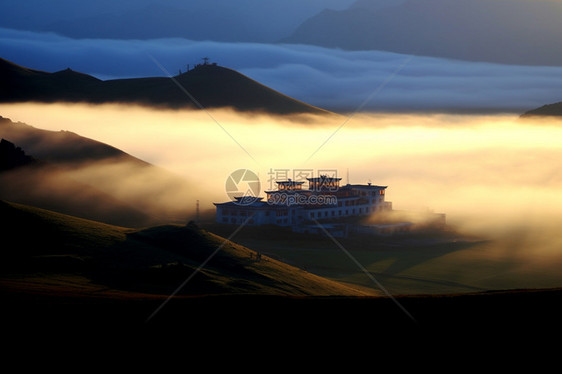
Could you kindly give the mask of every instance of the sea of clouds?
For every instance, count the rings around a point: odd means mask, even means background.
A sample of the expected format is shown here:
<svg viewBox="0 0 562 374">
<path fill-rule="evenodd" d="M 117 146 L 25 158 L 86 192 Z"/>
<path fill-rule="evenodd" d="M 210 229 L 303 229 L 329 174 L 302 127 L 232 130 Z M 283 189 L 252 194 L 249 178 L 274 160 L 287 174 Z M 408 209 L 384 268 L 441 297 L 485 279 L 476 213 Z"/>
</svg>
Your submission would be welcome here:
<svg viewBox="0 0 562 374">
<path fill-rule="evenodd" d="M 339 112 L 362 111 L 418 111 L 499 112 L 520 113 L 547 104 L 562 100 L 562 67 L 522 66 L 459 61 L 378 51 L 347 51 L 304 45 L 217 42 L 211 41 L 194 41 L 178 38 L 147 40 L 73 39 L 50 33 L 24 31 L 0 28 L 0 57 L 26 67 L 52 72 L 69 68 L 105 79 L 175 75 L 202 62 L 202 57 L 209 57 L 211 61 L 236 70 L 278 91 L 316 106 Z"/>
</svg>

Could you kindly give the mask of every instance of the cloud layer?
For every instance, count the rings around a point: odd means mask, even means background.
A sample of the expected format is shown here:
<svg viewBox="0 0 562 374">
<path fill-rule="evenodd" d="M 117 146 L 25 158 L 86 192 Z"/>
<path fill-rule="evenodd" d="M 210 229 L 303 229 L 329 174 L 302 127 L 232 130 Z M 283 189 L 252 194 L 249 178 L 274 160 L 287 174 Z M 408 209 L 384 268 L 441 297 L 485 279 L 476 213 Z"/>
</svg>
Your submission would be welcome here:
<svg viewBox="0 0 562 374">
<path fill-rule="evenodd" d="M 118 164 L 94 165 L 72 171 L 69 177 L 82 183 L 97 183 L 106 192 L 121 199 L 138 197 L 147 192 L 154 198 L 140 200 L 160 208 L 172 206 L 180 209 L 178 217 L 185 217 L 194 210 L 196 200 L 200 202 L 201 212 L 215 212 L 212 203 L 230 201 L 225 185 L 228 177 L 236 169 L 247 168 L 259 175 L 263 190 L 270 189 L 270 180 L 284 171 L 309 170 L 316 175 L 322 170 L 336 170 L 345 183 L 349 169 L 349 183 L 371 183 L 388 186 L 386 197 L 396 210 L 416 211 L 430 209 L 447 215 L 447 222 L 461 231 L 491 240 L 482 245 L 435 258 L 436 264 L 429 263 L 431 278 L 443 276 L 441 271 L 450 273 L 449 278 L 490 289 L 560 286 L 562 203 L 561 191 L 562 121 L 524 120 L 512 115 L 379 114 L 358 114 L 345 123 L 339 118 L 307 118 L 301 124 L 297 118 L 242 114 L 223 110 L 214 110 L 210 113 L 220 126 L 205 111 L 173 110 L 157 110 L 133 106 L 49 104 L 0 104 L 0 112 L 14 121 L 24 121 L 39 128 L 54 130 L 64 129 L 107 143 L 188 179 L 194 188 L 174 188 L 161 179 Z"/>
<path fill-rule="evenodd" d="M 372 183 L 390 186 L 388 192 L 397 209 L 414 209 L 426 207 L 447 213 L 451 222 L 463 220 L 485 231 L 542 220 L 559 223 L 562 206 L 560 166 L 562 155 L 562 128 L 559 122 L 521 120 L 511 115 L 479 115 L 359 114 L 344 123 L 341 118 L 320 117 L 316 120 L 258 115 L 245 115 L 223 110 L 212 110 L 212 118 L 205 111 L 173 110 L 155 110 L 133 106 L 102 105 L 96 106 L 49 104 L 0 104 L 0 111 L 14 121 L 23 121 L 48 130 L 69 130 L 116 147 L 195 182 L 202 204 L 212 208 L 211 203 L 228 199 L 224 189 L 224 181 L 231 172 L 240 168 L 249 168 L 260 175 L 263 191 L 277 186 L 268 184 L 272 170 L 291 169 L 338 170 L 342 178 L 348 169 L 351 183 Z M 95 179 L 97 174 L 87 171 L 89 175 Z"/>
<path fill-rule="evenodd" d="M 359 109 L 373 111 L 409 111 L 428 110 L 497 111 L 520 112 L 562 100 L 562 67 L 545 67 L 519 66 L 464 62 L 375 51 L 348 51 L 300 45 L 246 43 L 196 42 L 184 39 L 130 40 L 71 39 L 54 34 L 0 29 L 0 43 L 1 57 L 27 67 L 53 72 L 69 67 L 104 79 L 167 75 L 151 60 L 152 55 L 172 76 L 201 61 L 201 57 L 209 57 L 220 65 L 235 69 L 248 76 L 285 94 L 317 106 L 336 111 L 352 111 Z"/>
</svg>

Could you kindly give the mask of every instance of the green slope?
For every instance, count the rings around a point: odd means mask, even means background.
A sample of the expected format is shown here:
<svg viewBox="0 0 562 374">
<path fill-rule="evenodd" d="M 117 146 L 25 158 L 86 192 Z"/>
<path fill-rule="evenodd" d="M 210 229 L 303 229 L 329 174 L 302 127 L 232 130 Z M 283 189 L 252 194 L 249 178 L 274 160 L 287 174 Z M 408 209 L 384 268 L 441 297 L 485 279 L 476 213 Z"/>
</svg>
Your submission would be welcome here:
<svg viewBox="0 0 562 374">
<path fill-rule="evenodd" d="M 54 73 L 50 73 L 26 68 L 0 58 L 0 102 L 24 102 L 28 101 L 51 102 L 128 103 L 171 108 L 231 108 L 241 111 L 254 111 L 281 114 L 309 113 L 328 114 L 329 112 L 289 97 L 231 69 L 215 65 L 201 65 L 194 69 L 173 78 L 160 77 L 121 79 L 103 81 L 85 74 L 68 69 Z"/>
<path fill-rule="evenodd" d="M 105 335 L 124 332 L 124 328 L 133 327 L 142 333 L 147 332 L 140 327 L 154 327 L 159 331 L 176 335 L 215 343 L 224 336 L 229 336 L 238 343 L 241 336 L 276 338 L 280 334 L 291 338 L 332 337 L 339 333 L 355 338 L 357 333 L 379 336 L 381 332 L 401 332 L 418 328 L 442 328 L 454 333 L 461 331 L 495 331 L 499 328 L 516 329 L 528 328 L 534 331 L 550 331 L 559 324 L 561 290 L 519 290 L 452 295 L 420 295 L 389 297 L 360 297 L 368 294 L 339 283 L 327 280 L 268 257 L 257 262 L 251 250 L 200 229 L 193 225 L 181 226 L 168 225 L 136 230 L 94 222 L 31 207 L 0 201 L 1 232 L 0 263 L 0 296 L 4 304 L 0 311 L 3 332 L 27 338 L 44 331 L 57 334 L 74 332 L 85 338 L 93 331 Z"/>
<path fill-rule="evenodd" d="M 192 225 L 183 226 L 167 225 L 138 230 L 109 225 L 18 204 L 1 202 L 0 213 L 3 218 L 2 232 L 3 242 L 1 254 L 2 284 L 18 292 L 46 292 L 50 294 L 67 293 L 83 296 L 120 295 L 126 298 L 138 295 L 145 297 L 166 297 L 171 294 L 185 281 L 190 279 L 177 295 L 225 295 L 242 294 L 308 296 L 315 295 L 364 295 L 361 291 L 320 277 L 265 256 L 259 261 L 253 251 Z"/>
</svg>

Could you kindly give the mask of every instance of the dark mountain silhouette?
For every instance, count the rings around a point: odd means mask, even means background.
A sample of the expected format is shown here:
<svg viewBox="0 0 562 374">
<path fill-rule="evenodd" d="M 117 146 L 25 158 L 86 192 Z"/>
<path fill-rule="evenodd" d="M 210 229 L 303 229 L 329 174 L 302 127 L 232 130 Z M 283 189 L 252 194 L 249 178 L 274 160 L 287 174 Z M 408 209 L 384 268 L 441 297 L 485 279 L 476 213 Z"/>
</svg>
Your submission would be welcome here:
<svg viewBox="0 0 562 374">
<path fill-rule="evenodd" d="M 16 144 L 27 152 L 40 159 L 61 166 L 69 164 L 79 164 L 100 161 L 110 161 L 116 159 L 120 159 L 141 166 L 150 166 L 150 164 L 125 152 L 110 145 L 91 139 L 84 137 L 72 132 L 63 130 L 59 131 L 55 131 L 40 129 L 21 122 L 14 122 L 7 118 L 0 116 L 0 136 Z"/>
<path fill-rule="evenodd" d="M 26 154 L 24 150 L 3 138 L 0 142 L 0 199 L 4 199 L 48 209 L 85 218 L 116 224 L 127 224 L 133 226 L 143 226 L 151 222 L 150 217 L 146 214 L 102 191 L 90 185 L 76 181 L 68 176 L 65 171 L 54 164 L 40 160 Z"/>
<path fill-rule="evenodd" d="M 179 176 L 137 158 L 109 145 L 66 131 L 51 131 L 39 129 L 23 123 L 16 123 L 6 118 L 0 117 L 0 138 L 6 139 L 3 149 L 1 162 L 13 166 L 0 173 L 0 198 L 14 201 L 98 221 L 133 227 L 140 227 L 158 223 L 184 221 L 193 209 L 191 202 L 185 198 L 192 190 L 191 184 Z M 176 199 L 170 205 L 159 203 L 161 195 Z M 31 157 L 35 161 L 31 163 L 27 157 Z"/>
<path fill-rule="evenodd" d="M 19 147 L 17 147 L 12 143 L 2 138 L 0 141 L 0 172 L 32 164 L 33 164 L 37 161 L 33 157 L 26 155 L 24 151 Z"/>
<path fill-rule="evenodd" d="M 548 104 L 532 110 L 528 111 L 521 116 L 522 118 L 537 117 L 543 116 L 550 117 L 562 117 L 562 102 L 557 102 L 559 103 Z"/>
<path fill-rule="evenodd" d="M 304 22 L 296 31 L 282 42 L 310 44 L 352 50 L 378 50 L 472 61 L 484 61 L 509 64 L 562 65 L 562 25 L 559 21 L 562 15 L 562 2 L 538 0 L 412 0 L 385 2 L 360 0 L 354 6 L 342 11 L 326 10 Z"/>
<path fill-rule="evenodd" d="M 30 101 L 47 102 L 130 103 L 160 107 L 177 108 L 219 108 L 229 107 L 241 111 L 255 111 L 279 114 L 312 113 L 330 113 L 321 109 L 291 98 L 261 84 L 233 70 L 213 64 L 202 64 L 187 72 L 177 75 L 173 79 L 164 77 L 121 79 L 103 81 L 91 76 L 68 69 L 53 73 L 49 73 L 22 67 L 6 60 L 0 59 L 0 102 L 26 102 Z"/>
</svg>

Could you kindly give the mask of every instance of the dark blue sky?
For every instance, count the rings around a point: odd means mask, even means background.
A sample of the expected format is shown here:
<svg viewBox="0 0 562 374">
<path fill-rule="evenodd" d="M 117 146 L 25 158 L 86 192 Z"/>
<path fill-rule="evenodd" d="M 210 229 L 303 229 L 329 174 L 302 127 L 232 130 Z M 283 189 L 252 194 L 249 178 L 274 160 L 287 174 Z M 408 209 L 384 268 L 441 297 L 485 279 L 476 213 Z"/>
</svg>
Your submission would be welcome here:
<svg viewBox="0 0 562 374">
<path fill-rule="evenodd" d="M 3 0 L 0 21 L 2 27 L 41 31 L 52 31 L 73 37 L 102 38 L 133 38 L 182 37 L 193 40 L 200 40 L 272 42 L 289 35 L 302 22 L 326 8 L 335 9 L 345 9 L 356 0 L 235 0 L 122 0 L 118 1 L 106 0 L 89 1 L 79 0 Z"/>
</svg>

